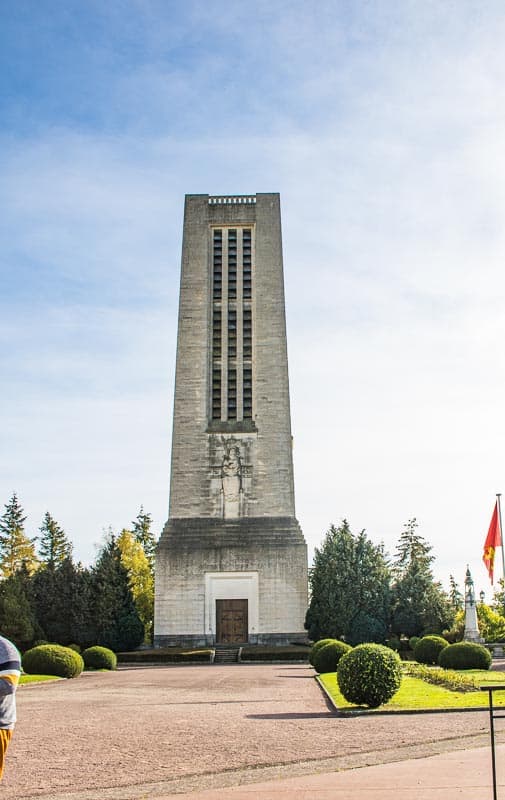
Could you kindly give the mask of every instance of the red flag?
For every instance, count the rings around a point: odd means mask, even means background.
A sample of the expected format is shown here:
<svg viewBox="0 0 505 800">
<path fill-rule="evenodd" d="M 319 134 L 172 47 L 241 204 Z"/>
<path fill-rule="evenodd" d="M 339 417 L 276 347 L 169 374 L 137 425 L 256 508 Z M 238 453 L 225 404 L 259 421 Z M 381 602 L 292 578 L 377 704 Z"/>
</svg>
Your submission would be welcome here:
<svg viewBox="0 0 505 800">
<path fill-rule="evenodd" d="M 502 540 L 499 515 L 498 510 L 498 501 L 497 501 L 494 509 L 492 518 L 484 545 L 483 560 L 490 577 L 491 583 L 493 583 L 494 562 L 496 547 L 501 546 L 502 544 Z"/>
</svg>

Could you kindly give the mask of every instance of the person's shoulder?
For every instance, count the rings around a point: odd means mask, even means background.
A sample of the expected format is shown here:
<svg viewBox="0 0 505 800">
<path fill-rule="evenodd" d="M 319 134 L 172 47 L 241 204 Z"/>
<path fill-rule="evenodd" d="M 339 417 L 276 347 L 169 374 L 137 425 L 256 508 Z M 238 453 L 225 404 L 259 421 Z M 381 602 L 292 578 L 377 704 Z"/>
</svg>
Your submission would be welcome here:
<svg viewBox="0 0 505 800">
<path fill-rule="evenodd" d="M 0 634 L 0 662 L 11 661 L 20 659 L 20 655 L 18 650 L 15 644 L 5 637 Z"/>
</svg>

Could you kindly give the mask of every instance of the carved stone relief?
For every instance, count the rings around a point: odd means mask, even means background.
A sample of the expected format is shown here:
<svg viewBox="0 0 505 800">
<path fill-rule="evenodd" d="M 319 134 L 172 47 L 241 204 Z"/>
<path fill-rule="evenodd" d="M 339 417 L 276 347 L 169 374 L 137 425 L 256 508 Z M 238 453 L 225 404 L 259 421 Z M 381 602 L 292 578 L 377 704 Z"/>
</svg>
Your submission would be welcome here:
<svg viewBox="0 0 505 800">
<path fill-rule="evenodd" d="M 242 469 L 240 450 L 234 439 L 230 439 L 226 440 L 222 437 L 224 452 L 221 468 L 222 488 L 222 496 L 223 518 L 230 518 L 241 516 L 241 506 L 243 506 Z"/>
<path fill-rule="evenodd" d="M 237 438 L 212 435 L 209 438 L 210 482 L 210 496 L 212 515 L 224 518 L 236 518 L 247 515 L 247 506 L 251 499 L 252 469 L 252 438 L 246 437 Z"/>
</svg>

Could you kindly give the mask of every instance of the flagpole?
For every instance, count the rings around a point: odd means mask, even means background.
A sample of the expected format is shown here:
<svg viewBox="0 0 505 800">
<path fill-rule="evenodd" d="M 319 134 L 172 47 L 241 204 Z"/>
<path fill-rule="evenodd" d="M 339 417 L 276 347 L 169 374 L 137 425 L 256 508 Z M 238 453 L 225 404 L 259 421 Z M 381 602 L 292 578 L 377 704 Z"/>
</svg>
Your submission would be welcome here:
<svg viewBox="0 0 505 800">
<path fill-rule="evenodd" d="M 503 539 L 502 517 L 501 510 L 501 503 L 500 499 L 501 497 L 501 493 L 496 493 L 497 500 L 498 510 L 500 529 L 501 547 L 502 557 L 502 570 L 503 570 L 502 574 L 504 585 L 505 590 L 505 551 Z"/>
</svg>

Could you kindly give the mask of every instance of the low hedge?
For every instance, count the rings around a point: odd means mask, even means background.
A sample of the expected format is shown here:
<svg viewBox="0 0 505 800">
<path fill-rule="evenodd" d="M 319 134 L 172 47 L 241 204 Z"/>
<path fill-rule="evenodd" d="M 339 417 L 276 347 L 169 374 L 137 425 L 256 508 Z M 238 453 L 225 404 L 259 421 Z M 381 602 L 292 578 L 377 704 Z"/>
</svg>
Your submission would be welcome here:
<svg viewBox="0 0 505 800">
<path fill-rule="evenodd" d="M 93 669 L 115 670 L 117 665 L 117 658 L 115 653 L 108 648 L 100 646 L 92 646 L 92 647 L 85 649 L 82 654 L 84 662 L 86 668 Z"/>
<path fill-rule="evenodd" d="M 22 662 L 23 670 L 28 674 L 32 674 L 51 675 L 64 678 L 72 678 L 80 675 L 84 667 L 84 662 L 82 656 L 70 648 L 52 644 L 44 644 L 32 648 L 24 653 L 22 657 Z"/>
<path fill-rule="evenodd" d="M 242 647 L 240 655 L 240 661 L 273 661 L 277 662 L 286 661 L 294 661 L 306 663 L 309 659 L 309 647 L 302 645 L 282 645 L 276 646 L 256 645 Z"/>
<path fill-rule="evenodd" d="M 449 645 L 441 651 L 438 661 L 440 667 L 457 670 L 478 669 L 483 670 L 487 670 L 491 667 L 492 657 L 488 649 L 481 644 L 464 641 Z"/>
<path fill-rule="evenodd" d="M 118 663 L 181 663 L 185 662 L 196 663 L 210 663 L 214 652 L 213 649 L 187 649 L 174 647 L 172 648 L 155 648 L 136 651 L 117 653 L 117 657 Z"/>
<path fill-rule="evenodd" d="M 117 661 L 122 664 L 127 663 L 211 663 L 214 652 L 214 648 L 190 649 L 175 647 L 167 648 L 154 648 L 128 652 L 117 653 Z M 241 648 L 240 660 L 249 662 L 272 661 L 295 661 L 304 663 L 308 661 L 310 647 L 302 645 L 290 645 L 274 646 L 252 645 Z"/>
</svg>

